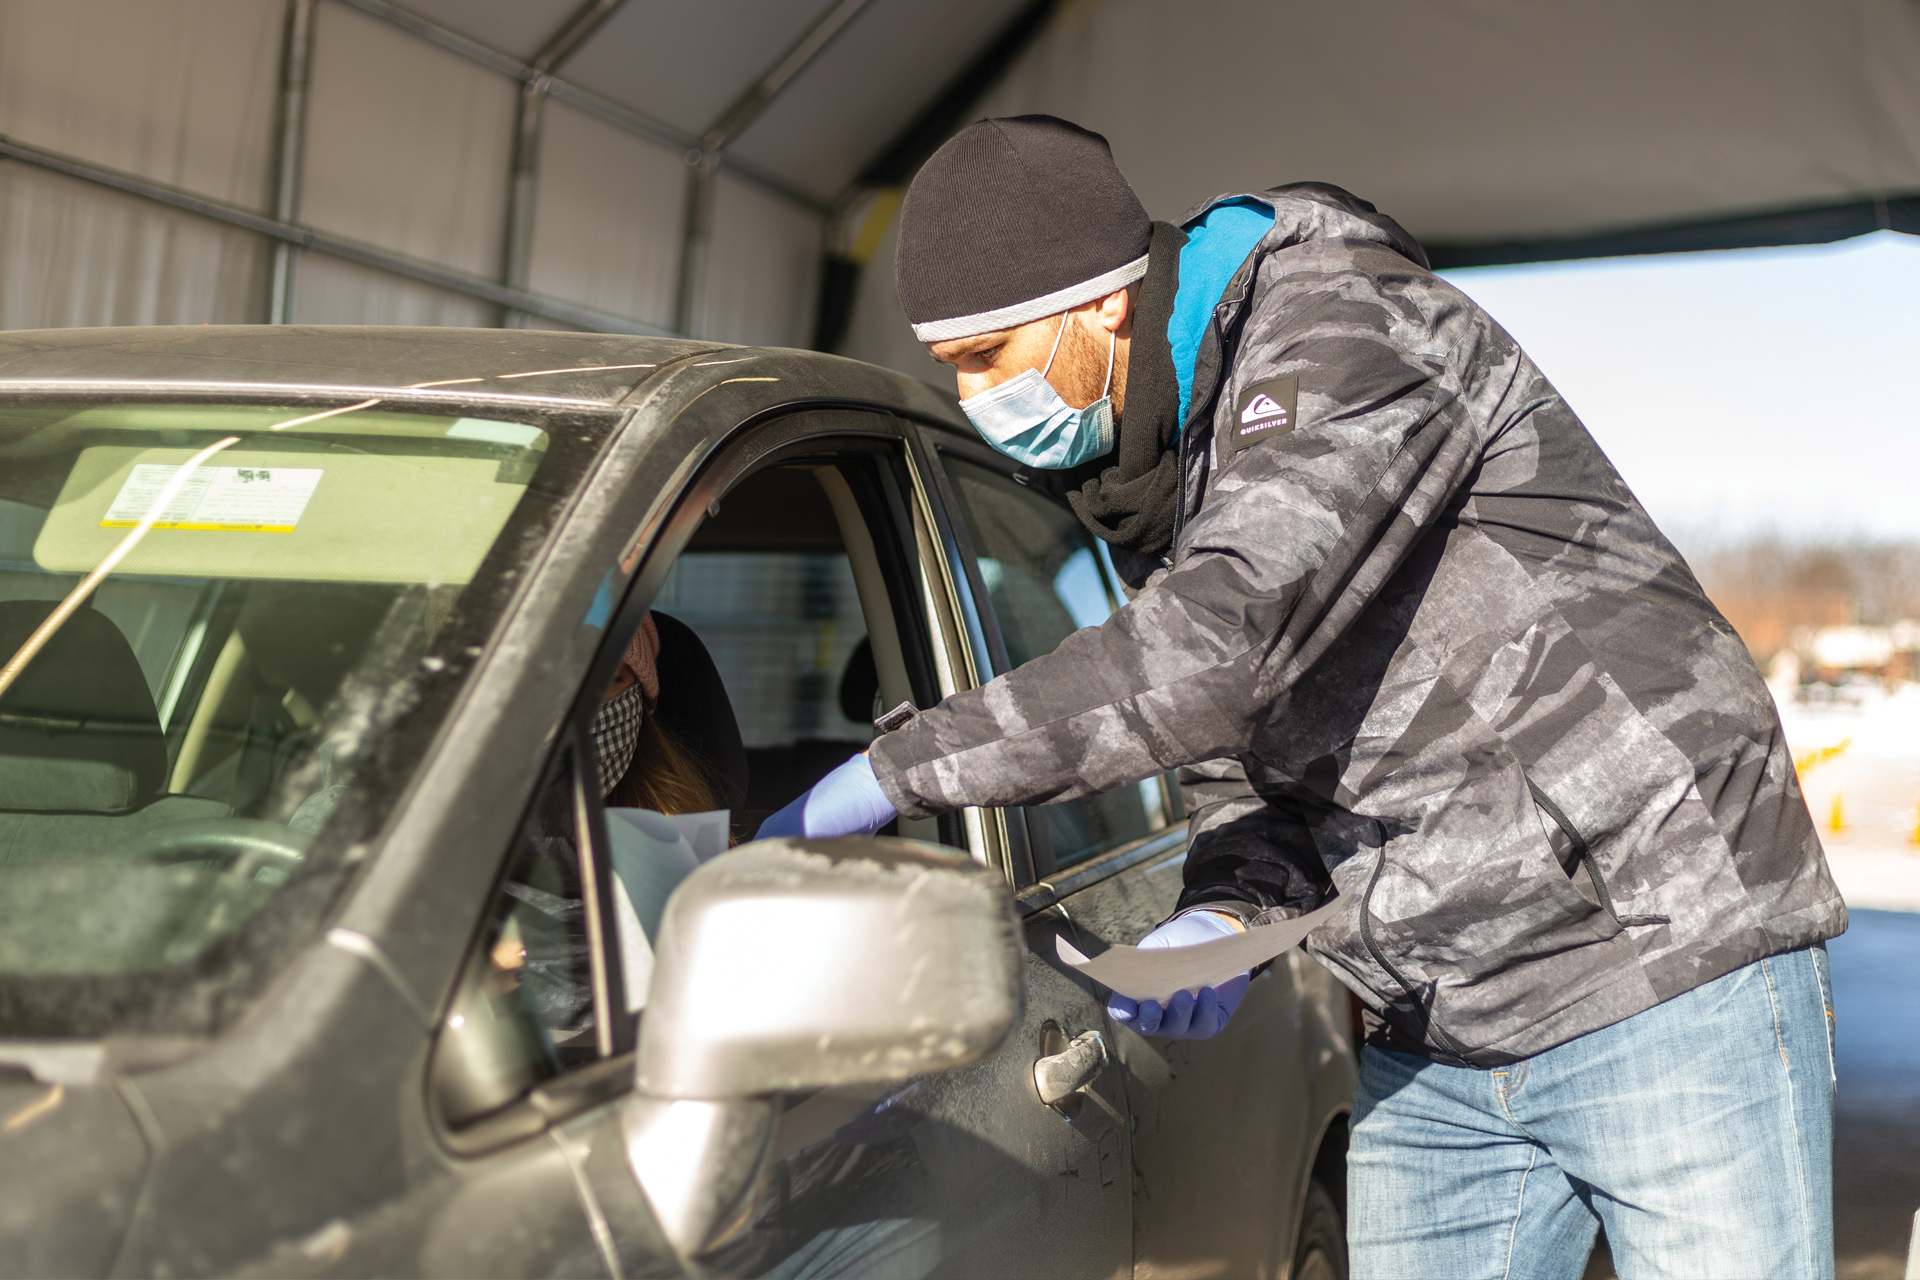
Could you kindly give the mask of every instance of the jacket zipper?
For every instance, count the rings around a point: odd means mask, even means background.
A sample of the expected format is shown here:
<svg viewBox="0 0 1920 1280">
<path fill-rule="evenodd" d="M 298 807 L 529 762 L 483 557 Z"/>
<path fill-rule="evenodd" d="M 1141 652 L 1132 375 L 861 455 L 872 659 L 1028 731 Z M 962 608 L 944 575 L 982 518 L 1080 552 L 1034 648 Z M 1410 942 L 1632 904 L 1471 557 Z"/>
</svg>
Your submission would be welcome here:
<svg viewBox="0 0 1920 1280">
<path fill-rule="evenodd" d="M 1191 432 L 1183 422 L 1177 442 L 1176 455 L 1177 482 L 1176 495 L 1176 516 L 1173 537 L 1173 546 L 1169 548 L 1166 562 L 1170 568 L 1173 555 L 1186 519 L 1186 493 L 1188 446 Z"/>
<path fill-rule="evenodd" d="M 1376 943 L 1371 926 L 1371 900 L 1386 863 L 1386 850 L 1383 844 L 1375 867 L 1364 892 L 1360 906 L 1360 932 L 1363 943 L 1374 962 L 1384 970 L 1403 991 L 1426 1030 L 1427 1035 L 1464 1062 L 1468 1059 L 1465 1050 L 1429 1016 L 1414 987 L 1386 957 Z"/>
<path fill-rule="evenodd" d="M 1627 927 L 1669 923 L 1670 917 L 1662 915 L 1639 915 L 1621 916 L 1614 907 L 1610 892 L 1587 840 L 1561 808 L 1528 776 L 1527 786 L 1536 804 L 1547 813 L 1568 839 L 1578 859 L 1586 869 L 1601 907 L 1618 926 Z"/>
<path fill-rule="evenodd" d="M 1187 517 L 1187 489 L 1189 445 L 1193 433 L 1190 422 L 1181 422 L 1179 428 L 1176 451 L 1177 480 L 1174 543 L 1176 547 Z M 1224 382 L 1228 372 L 1224 336 L 1219 319 L 1220 307 L 1227 305 L 1224 299 L 1215 305 L 1209 317 L 1209 329 L 1221 351 L 1220 381 Z M 1211 432 L 1212 418 L 1210 414 L 1203 419 Z M 1173 549 L 1169 548 L 1167 564 L 1171 568 Z M 1213 395 L 1218 396 L 1221 388 L 1216 384 Z M 1243 294 L 1235 303 L 1245 303 Z M 1190 405 L 1189 418 L 1194 417 Z"/>
</svg>

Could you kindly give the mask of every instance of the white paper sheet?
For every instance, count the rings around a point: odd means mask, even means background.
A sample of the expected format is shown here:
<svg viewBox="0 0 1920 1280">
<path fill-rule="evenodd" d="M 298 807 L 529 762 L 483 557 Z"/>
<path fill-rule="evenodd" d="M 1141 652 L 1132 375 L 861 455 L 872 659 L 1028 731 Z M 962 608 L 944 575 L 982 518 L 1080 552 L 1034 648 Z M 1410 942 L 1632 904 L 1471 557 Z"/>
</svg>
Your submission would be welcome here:
<svg viewBox="0 0 1920 1280">
<path fill-rule="evenodd" d="M 729 810 L 667 816 L 651 810 L 609 807 L 606 812 L 616 884 L 616 914 L 629 1012 L 643 1008 L 653 963 L 653 942 L 666 901 L 678 884 L 701 863 L 727 848 Z"/>
<path fill-rule="evenodd" d="M 1346 904 L 1338 898 L 1299 918 L 1254 927 L 1243 933 L 1192 946 L 1144 949 L 1120 944 L 1089 960 L 1062 936 L 1055 938 L 1059 959 L 1113 991 L 1137 1000 L 1164 1001 L 1178 990 L 1194 991 L 1223 983 L 1283 953 Z"/>
<path fill-rule="evenodd" d="M 673 815 L 669 818 L 680 830 L 695 858 L 702 863 L 729 849 L 730 809 L 718 809 L 696 813 Z"/>
</svg>

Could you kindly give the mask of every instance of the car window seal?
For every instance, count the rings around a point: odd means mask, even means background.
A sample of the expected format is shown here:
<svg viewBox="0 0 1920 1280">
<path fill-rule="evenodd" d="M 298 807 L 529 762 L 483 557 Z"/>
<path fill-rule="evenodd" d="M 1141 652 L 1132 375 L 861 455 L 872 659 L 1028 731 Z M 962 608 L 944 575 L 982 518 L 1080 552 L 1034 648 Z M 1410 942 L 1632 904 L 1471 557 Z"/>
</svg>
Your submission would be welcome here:
<svg viewBox="0 0 1920 1280">
<path fill-rule="evenodd" d="M 549 1129 L 627 1094 L 634 1085 L 634 1053 L 629 1051 L 571 1071 L 543 1083 L 508 1104 L 459 1128 L 440 1126 L 441 1143 L 454 1155 L 470 1157 L 486 1154 L 512 1144 L 541 1136 Z"/>
<path fill-rule="evenodd" d="M 1015 894 L 1016 907 L 1023 918 L 1029 918 L 1054 906 L 1075 894 L 1115 875 L 1166 855 L 1183 853 L 1188 834 L 1184 824 L 1177 824 L 1102 853 L 1048 880 L 1021 888 Z"/>
</svg>

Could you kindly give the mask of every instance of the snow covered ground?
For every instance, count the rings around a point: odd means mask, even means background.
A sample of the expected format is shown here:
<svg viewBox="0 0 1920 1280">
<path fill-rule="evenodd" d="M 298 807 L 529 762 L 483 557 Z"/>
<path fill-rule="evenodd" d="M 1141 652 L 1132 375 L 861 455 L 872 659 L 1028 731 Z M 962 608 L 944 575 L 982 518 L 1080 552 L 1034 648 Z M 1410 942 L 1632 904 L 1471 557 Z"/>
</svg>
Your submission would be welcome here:
<svg viewBox="0 0 1920 1280">
<path fill-rule="evenodd" d="M 1920 684 L 1909 683 L 1890 693 L 1873 684 L 1841 688 L 1829 702 L 1813 702 L 1779 696 L 1783 725 L 1801 771 L 1802 786 L 1828 856 L 1832 871 L 1850 907 L 1920 912 L 1920 800 Z"/>
</svg>

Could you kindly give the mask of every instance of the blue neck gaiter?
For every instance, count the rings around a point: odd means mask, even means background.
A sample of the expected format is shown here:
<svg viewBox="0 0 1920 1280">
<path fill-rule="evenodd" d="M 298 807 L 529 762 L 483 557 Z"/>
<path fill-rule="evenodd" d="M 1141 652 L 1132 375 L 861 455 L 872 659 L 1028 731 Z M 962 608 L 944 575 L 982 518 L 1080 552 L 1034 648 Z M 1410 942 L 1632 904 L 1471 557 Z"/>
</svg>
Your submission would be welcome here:
<svg viewBox="0 0 1920 1280">
<path fill-rule="evenodd" d="M 1179 391 L 1179 429 L 1183 430 L 1189 414 L 1195 367 L 1214 309 L 1237 270 L 1272 227 L 1275 215 L 1272 207 L 1256 199 L 1243 197 L 1216 205 L 1184 228 L 1188 241 L 1180 252 L 1178 286 L 1167 333 Z"/>
</svg>

